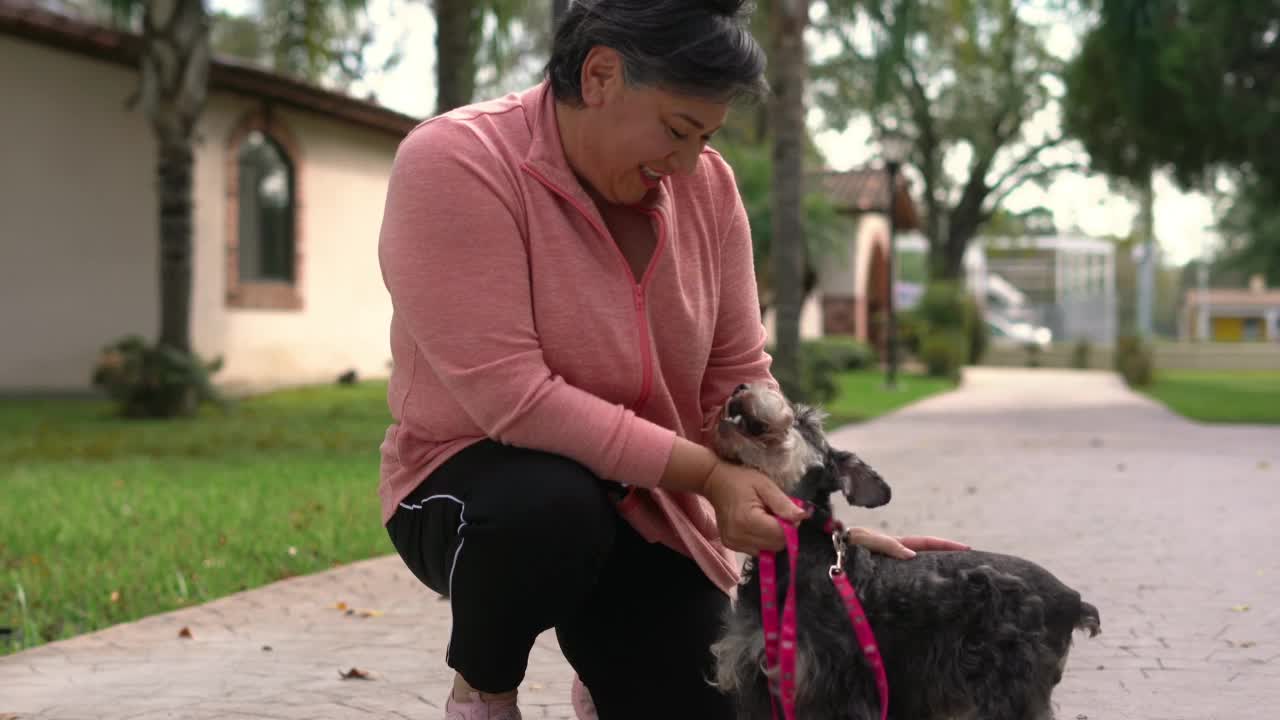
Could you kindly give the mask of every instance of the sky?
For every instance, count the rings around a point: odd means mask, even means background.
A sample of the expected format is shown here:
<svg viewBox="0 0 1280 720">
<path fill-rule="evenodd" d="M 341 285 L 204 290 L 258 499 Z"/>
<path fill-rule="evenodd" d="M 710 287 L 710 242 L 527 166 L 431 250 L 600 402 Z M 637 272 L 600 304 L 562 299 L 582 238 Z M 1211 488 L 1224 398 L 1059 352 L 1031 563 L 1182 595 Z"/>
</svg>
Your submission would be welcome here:
<svg viewBox="0 0 1280 720">
<path fill-rule="evenodd" d="M 403 58 L 393 70 L 368 77 L 352 90 L 359 95 L 373 94 L 379 103 L 413 116 L 426 117 L 434 104 L 434 21 L 427 1 L 406 3 L 402 0 L 370 0 L 370 18 L 379 30 L 370 52 L 370 67 L 375 67 L 399 45 Z M 1052 209 L 1059 230 L 1097 236 L 1129 234 L 1136 214 L 1136 204 L 1111 188 L 1105 178 L 1070 172 L 1061 174 L 1045 190 L 1029 184 L 1010 195 L 1004 206 L 1014 212 L 1041 205 Z M 1167 264 L 1182 264 L 1203 254 L 1218 238 L 1211 226 L 1214 220 L 1210 199 L 1201 193 L 1183 193 L 1165 176 L 1156 176 L 1155 232 Z M 818 145 L 835 171 L 879 165 L 868 119 L 856 120 L 840 131 L 820 128 L 821 114 L 816 111 L 809 114 Z M 1078 24 L 1043 19 L 1050 25 L 1047 42 L 1051 52 L 1069 58 L 1078 39 Z M 1045 137 L 1057 130 L 1057 114 L 1051 111 L 1034 117 L 1027 131 L 1031 137 Z M 235 13 L 246 13 L 256 7 L 256 0 L 211 0 L 212 8 Z M 947 167 L 963 170 L 964 157 L 952 157 Z M 1086 159 L 1082 153 L 1065 153 L 1056 159 Z"/>
</svg>

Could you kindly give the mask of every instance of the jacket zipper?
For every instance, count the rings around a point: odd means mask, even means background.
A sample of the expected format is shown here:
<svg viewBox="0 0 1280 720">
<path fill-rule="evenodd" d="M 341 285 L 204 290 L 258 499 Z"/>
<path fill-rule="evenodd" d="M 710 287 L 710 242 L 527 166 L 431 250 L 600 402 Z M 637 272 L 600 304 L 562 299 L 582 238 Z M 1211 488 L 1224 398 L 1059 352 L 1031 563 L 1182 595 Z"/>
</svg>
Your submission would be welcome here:
<svg viewBox="0 0 1280 720">
<path fill-rule="evenodd" d="M 653 370 L 652 363 L 651 342 L 645 307 L 645 293 L 650 277 L 664 246 L 666 228 L 661 213 L 656 210 L 646 210 L 648 214 L 657 218 L 659 228 L 656 247 L 642 278 L 637 282 L 622 251 L 608 233 L 577 200 L 526 163 L 521 168 L 577 209 L 587 220 L 602 238 L 612 244 L 622 264 L 624 270 L 632 281 L 632 295 L 638 333 L 638 343 L 641 351 L 642 369 L 641 386 L 639 394 L 633 405 L 633 412 L 639 413 L 651 395 Z"/>
</svg>

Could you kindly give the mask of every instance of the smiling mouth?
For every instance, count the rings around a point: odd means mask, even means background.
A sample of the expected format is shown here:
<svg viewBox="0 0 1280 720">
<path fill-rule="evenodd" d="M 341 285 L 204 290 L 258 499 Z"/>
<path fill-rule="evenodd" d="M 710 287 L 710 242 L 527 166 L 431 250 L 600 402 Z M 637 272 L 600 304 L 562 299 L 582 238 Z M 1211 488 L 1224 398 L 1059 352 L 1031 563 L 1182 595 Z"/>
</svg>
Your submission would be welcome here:
<svg viewBox="0 0 1280 720">
<path fill-rule="evenodd" d="M 640 168 L 643 175 L 649 180 L 656 182 L 661 180 L 666 175 L 656 172 L 644 165 L 641 165 Z"/>
</svg>

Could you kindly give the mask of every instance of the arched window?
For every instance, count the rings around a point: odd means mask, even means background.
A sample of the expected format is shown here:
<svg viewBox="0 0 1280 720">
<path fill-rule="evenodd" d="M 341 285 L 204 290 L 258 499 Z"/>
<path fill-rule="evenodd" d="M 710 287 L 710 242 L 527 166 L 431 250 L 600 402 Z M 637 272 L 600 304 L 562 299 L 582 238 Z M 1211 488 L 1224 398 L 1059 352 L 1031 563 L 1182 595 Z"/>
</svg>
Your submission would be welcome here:
<svg viewBox="0 0 1280 720">
<path fill-rule="evenodd" d="M 278 120 L 256 111 L 239 124 L 228 144 L 228 224 L 227 303 L 234 307 L 265 309 L 301 309 L 300 274 L 301 236 L 299 218 L 299 157 L 293 137 Z"/>
<path fill-rule="evenodd" d="M 251 282 L 293 282 L 294 229 L 293 225 L 294 203 L 293 167 L 279 144 L 259 130 L 252 130 L 241 144 L 238 154 L 239 190 L 238 225 L 240 280 Z"/>
</svg>

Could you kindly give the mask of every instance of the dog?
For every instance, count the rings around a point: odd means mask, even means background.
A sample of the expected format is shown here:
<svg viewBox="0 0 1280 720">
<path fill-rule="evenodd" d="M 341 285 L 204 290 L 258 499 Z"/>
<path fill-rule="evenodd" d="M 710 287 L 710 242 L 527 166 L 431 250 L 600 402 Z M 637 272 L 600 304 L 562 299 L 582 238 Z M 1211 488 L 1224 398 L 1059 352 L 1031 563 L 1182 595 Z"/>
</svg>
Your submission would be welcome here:
<svg viewBox="0 0 1280 720">
<path fill-rule="evenodd" d="M 920 552 L 911 560 L 898 560 L 850 546 L 843 567 L 862 604 L 877 640 L 890 686 L 889 717 L 899 720 L 1052 720 L 1051 693 L 1062 678 L 1074 630 L 1086 630 L 1095 637 L 1101 629 L 1099 611 L 1042 567 L 1020 557 L 975 551 Z M 828 574 L 837 556 L 831 535 L 823 531 L 822 517 L 830 517 L 832 495 L 840 491 L 850 505 L 872 508 L 888 503 L 892 492 L 883 478 L 854 453 L 830 447 L 823 429 L 823 413 L 815 408 L 789 402 L 772 387 L 761 383 L 740 386 L 731 394 L 714 434 L 714 449 L 724 459 L 761 470 L 791 496 L 813 504 L 814 514 L 800 524 L 795 599 L 797 610 L 796 717 L 805 720 L 879 720 L 880 702 L 874 675 L 859 646 L 847 612 Z M 723 635 L 713 648 L 716 667 L 714 684 L 733 699 L 741 720 L 768 720 L 772 717 L 760 604 L 760 580 L 748 558 L 736 601 L 728 612 Z M 778 587 L 785 588 L 790 569 L 784 553 L 777 558 Z"/>
</svg>

